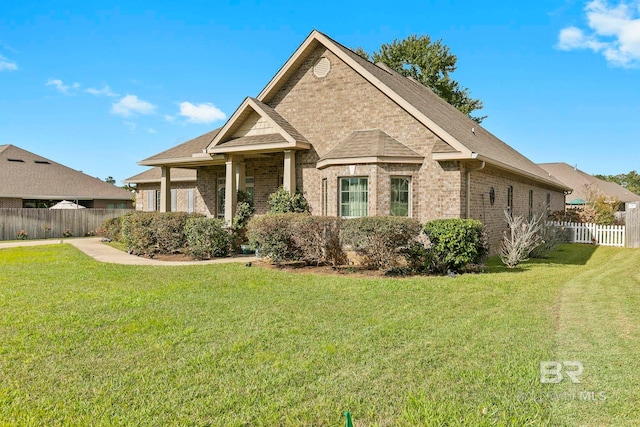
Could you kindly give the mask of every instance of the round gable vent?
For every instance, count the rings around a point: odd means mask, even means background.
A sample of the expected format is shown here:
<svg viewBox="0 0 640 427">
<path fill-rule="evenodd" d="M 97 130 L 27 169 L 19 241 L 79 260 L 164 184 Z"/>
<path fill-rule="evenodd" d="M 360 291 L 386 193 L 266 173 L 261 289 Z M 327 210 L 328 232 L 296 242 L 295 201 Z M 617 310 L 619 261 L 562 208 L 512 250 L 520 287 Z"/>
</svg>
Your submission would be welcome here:
<svg viewBox="0 0 640 427">
<path fill-rule="evenodd" d="M 330 71 L 331 67 L 330 61 L 325 57 L 321 57 L 316 63 L 313 68 L 313 72 L 316 77 L 321 78 L 325 77 Z"/>
</svg>

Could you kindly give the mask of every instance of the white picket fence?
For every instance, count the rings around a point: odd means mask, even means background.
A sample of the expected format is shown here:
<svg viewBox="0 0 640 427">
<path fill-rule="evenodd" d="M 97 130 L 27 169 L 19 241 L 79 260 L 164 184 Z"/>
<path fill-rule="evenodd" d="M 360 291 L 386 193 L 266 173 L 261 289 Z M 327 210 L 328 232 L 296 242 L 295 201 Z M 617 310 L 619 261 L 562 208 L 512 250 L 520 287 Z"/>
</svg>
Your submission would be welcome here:
<svg viewBox="0 0 640 427">
<path fill-rule="evenodd" d="M 565 222 L 552 222 L 553 225 L 567 229 L 569 232 L 569 238 L 571 243 L 586 243 L 609 246 L 625 247 L 625 226 L 621 225 L 607 225 L 589 224 Z"/>
</svg>

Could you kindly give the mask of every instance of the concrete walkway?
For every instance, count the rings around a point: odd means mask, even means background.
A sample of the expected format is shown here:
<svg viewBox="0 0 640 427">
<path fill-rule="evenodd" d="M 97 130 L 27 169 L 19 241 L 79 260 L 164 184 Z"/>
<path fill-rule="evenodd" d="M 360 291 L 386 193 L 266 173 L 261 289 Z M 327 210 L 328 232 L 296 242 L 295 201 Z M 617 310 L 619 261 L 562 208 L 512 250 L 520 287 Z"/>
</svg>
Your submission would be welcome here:
<svg viewBox="0 0 640 427">
<path fill-rule="evenodd" d="M 253 255 L 219 258 L 211 260 L 199 261 L 165 261 L 130 255 L 126 253 L 101 242 L 101 237 L 90 237 L 86 238 L 58 239 L 17 241 L 9 242 L 0 242 L 0 249 L 28 246 L 64 244 L 71 244 L 86 254 L 100 262 L 131 265 L 155 265 L 174 266 L 215 264 L 234 262 L 248 262 L 255 258 Z"/>
</svg>

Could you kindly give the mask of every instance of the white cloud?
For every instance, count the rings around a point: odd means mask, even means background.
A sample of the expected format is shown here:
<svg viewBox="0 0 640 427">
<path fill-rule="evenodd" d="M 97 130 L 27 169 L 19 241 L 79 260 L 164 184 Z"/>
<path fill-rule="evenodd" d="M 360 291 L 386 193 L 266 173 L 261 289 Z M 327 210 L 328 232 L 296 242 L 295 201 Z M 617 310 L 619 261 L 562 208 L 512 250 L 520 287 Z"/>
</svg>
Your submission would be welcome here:
<svg viewBox="0 0 640 427">
<path fill-rule="evenodd" d="M 204 124 L 226 119 L 226 114 L 212 104 L 210 103 L 193 104 L 189 102 L 183 102 L 179 104 L 180 110 L 178 114 L 180 116 L 187 117 L 187 122 L 194 123 L 200 123 Z M 165 120 L 171 121 L 174 119 L 169 116 L 165 116 Z"/>
<path fill-rule="evenodd" d="M 118 101 L 112 104 L 111 113 L 125 117 L 129 117 L 137 114 L 146 115 L 152 114 L 155 112 L 156 106 L 148 102 L 139 99 L 137 96 L 128 94 Z"/>
<path fill-rule="evenodd" d="M 97 96 L 117 97 L 120 95 L 114 92 L 113 92 L 109 86 L 105 84 L 101 89 L 99 89 L 91 87 L 86 89 L 85 92 Z"/>
<path fill-rule="evenodd" d="M 0 71 L 14 71 L 18 69 L 18 67 L 16 63 L 12 61 L 0 54 Z"/>
<path fill-rule="evenodd" d="M 616 5 L 610 5 L 607 0 L 592 0 L 585 7 L 586 16 L 590 33 L 573 26 L 565 28 L 560 32 L 557 47 L 562 50 L 589 49 L 597 53 L 601 53 L 612 66 L 631 67 L 640 65 L 640 0 L 633 0 L 628 3 L 622 2 Z"/>
<path fill-rule="evenodd" d="M 67 95 L 69 94 L 69 89 L 71 89 L 71 86 L 65 84 L 59 79 L 48 79 L 46 85 L 44 86 L 52 86 L 56 88 L 59 91 Z"/>
</svg>

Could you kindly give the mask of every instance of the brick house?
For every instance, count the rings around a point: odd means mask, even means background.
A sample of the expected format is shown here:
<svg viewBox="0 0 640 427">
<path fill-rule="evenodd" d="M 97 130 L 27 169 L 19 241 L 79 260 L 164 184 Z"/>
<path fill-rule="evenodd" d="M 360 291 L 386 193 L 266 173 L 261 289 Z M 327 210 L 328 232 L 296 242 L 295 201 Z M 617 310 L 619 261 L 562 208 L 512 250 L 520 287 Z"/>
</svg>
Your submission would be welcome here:
<svg viewBox="0 0 640 427">
<path fill-rule="evenodd" d="M 516 214 L 529 215 L 548 206 L 553 210 L 563 210 L 568 188 L 522 155 L 420 84 L 395 72 L 382 64 L 373 64 L 314 29 L 257 97 L 246 99 L 221 128 L 141 161 L 140 165 L 160 167 L 159 180 L 153 189 L 139 186 L 138 200 L 152 199 L 144 191 L 159 191 L 159 211 L 171 211 L 172 168 L 196 170 L 194 211 L 228 220 L 233 217 L 237 190 L 251 190 L 258 215 L 267 211 L 267 197 L 280 186 L 290 191 L 303 190 L 314 214 L 348 217 L 379 215 L 407 215 L 424 222 L 439 218 L 477 218 L 486 225 L 492 246 L 496 245 L 504 228 L 503 211 L 508 208 Z"/>
<path fill-rule="evenodd" d="M 48 208 L 64 200 L 72 201 L 87 208 L 133 209 L 133 194 L 126 190 L 53 161 L 13 145 L 0 145 L 0 208 Z"/>
</svg>

